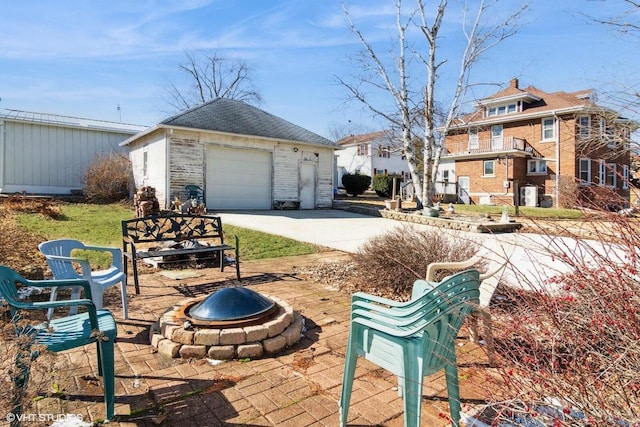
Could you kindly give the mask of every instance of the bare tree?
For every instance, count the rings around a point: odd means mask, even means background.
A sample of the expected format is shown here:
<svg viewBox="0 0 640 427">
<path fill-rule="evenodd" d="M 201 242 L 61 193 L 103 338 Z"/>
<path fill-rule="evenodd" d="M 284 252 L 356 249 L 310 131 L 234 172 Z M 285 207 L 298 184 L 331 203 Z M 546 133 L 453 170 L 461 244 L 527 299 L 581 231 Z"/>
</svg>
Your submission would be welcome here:
<svg viewBox="0 0 640 427">
<path fill-rule="evenodd" d="M 636 37 L 640 37 L 640 1 L 636 0 L 622 0 L 628 7 L 619 14 L 617 15 L 604 18 L 592 18 L 595 22 L 612 26 L 617 31 L 625 35 L 630 35 Z"/>
<path fill-rule="evenodd" d="M 401 0 L 393 0 L 396 11 L 396 30 L 395 49 L 390 52 L 387 58 L 378 53 L 357 27 L 344 3 L 343 8 L 351 30 L 363 47 L 363 52 L 357 59 L 361 72 L 350 79 L 338 78 L 339 83 L 345 87 L 350 96 L 360 102 L 378 116 L 389 122 L 400 135 L 417 197 L 421 204 L 431 207 L 436 183 L 436 173 L 444 147 L 444 139 L 460 110 L 466 91 L 470 87 L 469 76 L 472 66 L 491 48 L 516 33 L 520 28 L 519 22 L 528 6 L 522 5 L 500 23 L 489 26 L 484 24 L 485 14 L 500 0 L 480 1 L 475 14 L 469 15 L 467 9 L 463 10 L 462 30 L 467 44 L 460 53 L 460 65 L 455 86 L 452 93 L 440 92 L 440 87 L 436 86 L 441 67 L 448 61 L 439 59 L 439 36 L 449 4 L 447 0 L 440 0 L 428 11 L 423 0 L 416 0 L 415 6 L 406 10 Z M 414 44 L 407 38 L 417 28 L 425 40 L 416 39 Z M 375 97 L 382 93 L 391 99 L 391 109 Z M 449 99 L 448 106 L 439 108 L 437 100 Z M 422 156 L 418 155 L 418 139 L 422 146 Z M 423 159 L 423 167 L 418 167 L 419 159 Z M 415 69 L 416 62 L 423 70 Z"/>
<path fill-rule="evenodd" d="M 176 112 L 216 98 L 223 98 L 239 100 L 254 104 L 262 103 L 262 96 L 254 84 L 250 68 L 243 60 L 226 58 L 221 56 L 216 52 L 211 53 L 199 52 L 185 52 L 186 61 L 178 67 L 185 79 L 183 83 L 169 82 L 169 86 L 166 101 Z"/>
</svg>

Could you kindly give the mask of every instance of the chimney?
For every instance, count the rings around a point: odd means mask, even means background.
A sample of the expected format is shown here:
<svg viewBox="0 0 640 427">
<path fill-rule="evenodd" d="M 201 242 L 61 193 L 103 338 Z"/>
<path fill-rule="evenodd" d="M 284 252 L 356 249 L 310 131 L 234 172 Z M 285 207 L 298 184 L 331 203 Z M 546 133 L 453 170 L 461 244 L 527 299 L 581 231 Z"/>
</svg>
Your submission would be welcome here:
<svg viewBox="0 0 640 427">
<path fill-rule="evenodd" d="M 519 82 L 517 78 L 512 78 L 510 82 L 510 87 L 514 88 L 519 89 Z"/>
</svg>

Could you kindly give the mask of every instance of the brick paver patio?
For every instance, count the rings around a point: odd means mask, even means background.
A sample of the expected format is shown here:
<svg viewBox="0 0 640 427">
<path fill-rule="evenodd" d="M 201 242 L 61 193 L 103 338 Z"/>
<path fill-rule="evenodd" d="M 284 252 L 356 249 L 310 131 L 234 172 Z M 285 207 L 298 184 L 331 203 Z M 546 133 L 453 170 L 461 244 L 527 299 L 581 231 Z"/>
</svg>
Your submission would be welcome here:
<svg viewBox="0 0 640 427">
<path fill-rule="evenodd" d="M 112 308 L 118 322 L 118 338 L 116 346 L 116 420 L 109 425 L 134 426 L 207 426 L 230 425 L 265 426 L 339 426 L 338 406 L 348 331 L 350 297 L 325 284 L 312 282 L 295 273 L 291 266 L 311 265 L 348 256 L 339 252 L 324 252 L 292 259 L 245 262 L 242 266 L 243 285 L 268 294 L 277 294 L 305 318 L 304 338 L 278 356 L 254 360 L 226 361 L 168 359 L 155 352 L 149 341 L 149 327 L 173 304 L 185 298 L 213 291 L 220 286 L 236 284 L 233 268 L 221 273 L 215 268 L 192 270 L 200 276 L 182 280 L 171 279 L 157 272 L 140 275 L 141 295 L 130 294 L 129 308 L 130 320 L 123 320 L 120 308 Z M 358 363 L 349 418 L 349 425 L 366 425 L 403 426 L 402 398 L 398 397 L 395 377 L 360 358 Z M 69 365 L 68 375 L 74 379 L 67 384 L 67 399 L 47 398 L 36 402 L 38 412 L 45 414 L 80 414 L 85 421 L 97 421 L 104 417 L 101 382 L 95 380 L 95 346 L 60 354 Z M 463 407 L 481 401 L 487 359 L 480 348 L 460 338 L 459 359 Z M 422 426 L 449 426 L 443 414 L 449 414 L 445 382 L 444 374 L 426 378 L 423 394 Z M 107 302 L 115 307 L 118 302 L 116 296 Z"/>
</svg>

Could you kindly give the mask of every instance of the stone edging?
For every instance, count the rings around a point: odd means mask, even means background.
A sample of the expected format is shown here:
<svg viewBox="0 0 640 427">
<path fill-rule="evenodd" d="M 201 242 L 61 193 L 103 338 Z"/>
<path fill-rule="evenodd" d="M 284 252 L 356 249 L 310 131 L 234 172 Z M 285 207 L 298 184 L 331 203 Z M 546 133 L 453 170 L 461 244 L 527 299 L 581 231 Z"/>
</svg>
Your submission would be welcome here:
<svg viewBox="0 0 640 427">
<path fill-rule="evenodd" d="M 209 358 L 219 360 L 225 360 L 250 358 L 255 359 L 278 353 L 299 341 L 301 337 L 304 322 L 302 316 L 293 310 L 291 306 L 280 298 L 265 295 L 278 305 L 278 312 L 276 316 L 262 324 L 249 326 L 230 328 L 208 328 L 190 327 L 186 329 L 174 319 L 182 306 L 195 302 L 196 298 L 192 298 L 180 301 L 161 316 L 160 320 L 153 325 L 150 332 L 150 340 L 153 347 L 157 349 L 158 353 L 170 358 Z"/>
</svg>

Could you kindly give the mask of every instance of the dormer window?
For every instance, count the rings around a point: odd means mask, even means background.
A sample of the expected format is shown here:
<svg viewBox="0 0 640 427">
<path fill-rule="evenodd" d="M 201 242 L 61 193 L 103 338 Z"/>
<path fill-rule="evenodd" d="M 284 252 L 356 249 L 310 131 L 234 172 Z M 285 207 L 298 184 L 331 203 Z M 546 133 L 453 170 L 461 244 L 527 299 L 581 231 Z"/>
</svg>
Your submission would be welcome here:
<svg viewBox="0 0 640 427">
<path fill-rule="evenodd" d="M 486 113 L 487 117 L 509 114 L 513 113 L 518 112 L 519 108 L 518 107 L 519 103 L 516 102 L 506 104 L 493 106 L 487 108 Z"/>
</svg>

